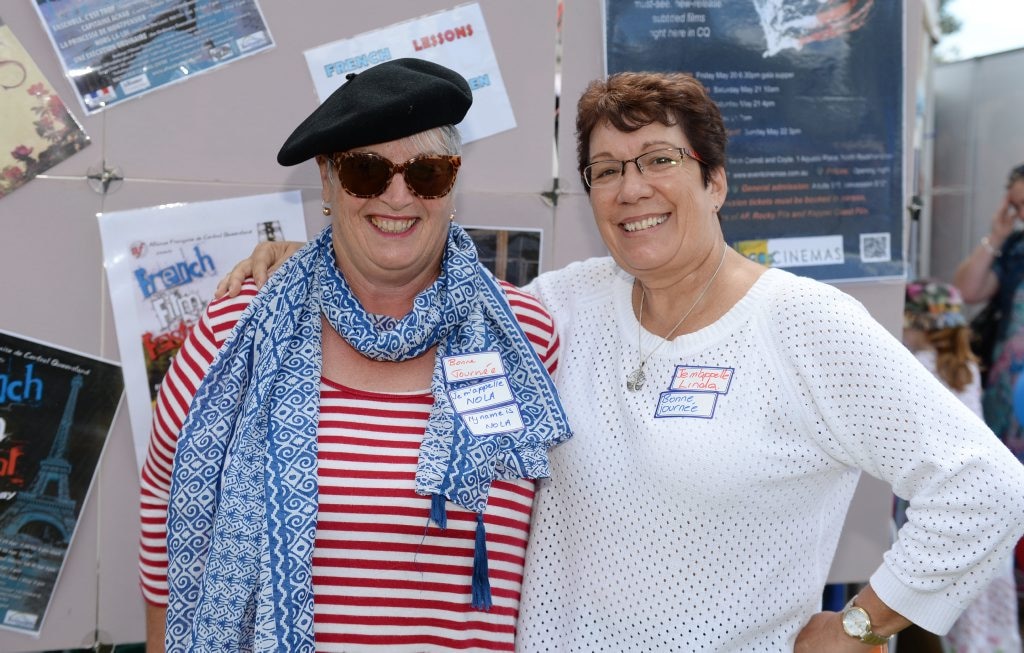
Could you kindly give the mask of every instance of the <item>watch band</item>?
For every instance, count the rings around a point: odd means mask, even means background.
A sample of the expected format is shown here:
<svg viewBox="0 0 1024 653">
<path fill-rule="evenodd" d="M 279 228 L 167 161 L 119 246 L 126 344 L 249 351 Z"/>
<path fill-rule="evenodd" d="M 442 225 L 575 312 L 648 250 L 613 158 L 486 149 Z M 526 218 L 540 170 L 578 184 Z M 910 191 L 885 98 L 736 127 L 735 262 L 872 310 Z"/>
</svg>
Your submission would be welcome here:
<svg viewBox="0 0 1024 653">
<path fill-rule="evenodd" d="M 872 632 L 863 634 L 859 639 L 862 643 L 874 646 L 879 646 L 890 642 L 891 637 L 878 635 Z"/>
</svg>

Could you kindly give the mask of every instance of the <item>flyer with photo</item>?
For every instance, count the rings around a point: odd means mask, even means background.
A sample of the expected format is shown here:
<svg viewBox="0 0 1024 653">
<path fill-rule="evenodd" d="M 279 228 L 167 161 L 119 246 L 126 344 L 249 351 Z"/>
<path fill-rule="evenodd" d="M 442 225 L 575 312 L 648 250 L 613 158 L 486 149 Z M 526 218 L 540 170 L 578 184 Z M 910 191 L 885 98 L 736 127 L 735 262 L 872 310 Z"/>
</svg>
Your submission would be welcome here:
<svg viewBox="0 0 1024 653">
<path fill-rule="evenodd" d="M 123 393 L 123 381 L 119 366 L 113 363 L 0 330 L 0 627 L 23 632 L 39 633 L 88 496 Z"/>
<path fill-rule="evenodd" d="M 87 146 L 90 139 L 8 26 L 0 16 L 0 199 L 6 195 Z"/>
<path fill-rule="evenodd" d="M 68 77 L 77 90 L 79 102 L 90 115 L 103 109 L 273 47 L 274 43 L 257 0 L 38 0 L 34 4 Z"/>
<path fill-rule="evenodd" d="M 249 255 L 258 242 L 279 240 L 306 241 L 306 234 L 300 192 L 290 192 L 195 203 L 177 204 L 100 214 L 99 221 L 104 259 L 125 383 L 128 407 L 139 470 L 144 462 L 152 418 L 152 407 L 161 382 L 176 352 L 211 300 L 217 283 L 236 263 Z"/>
</svg>

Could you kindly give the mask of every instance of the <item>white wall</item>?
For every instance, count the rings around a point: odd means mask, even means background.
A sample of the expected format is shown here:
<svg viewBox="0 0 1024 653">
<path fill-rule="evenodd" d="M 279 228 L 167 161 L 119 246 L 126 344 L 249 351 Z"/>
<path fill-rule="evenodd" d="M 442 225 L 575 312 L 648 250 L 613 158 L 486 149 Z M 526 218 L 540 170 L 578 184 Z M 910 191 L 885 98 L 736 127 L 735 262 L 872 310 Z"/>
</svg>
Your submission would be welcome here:
<svg viewBox="0 0 1024 653">
<path fill-rule="evenodd" d="M 1011 168 L 1024 162 L 1024 87 L 1021 83 L 1024 66 L 1024 48 L 988 56 L 936 66 L 934 76 L 935 106 L 933 177 L 930 244 L 932 258 L 931 275 L 950 281 L 957 266 L 990 230 L 992 217 L 1004 197 L 1007 175 Z"/>
</svg>

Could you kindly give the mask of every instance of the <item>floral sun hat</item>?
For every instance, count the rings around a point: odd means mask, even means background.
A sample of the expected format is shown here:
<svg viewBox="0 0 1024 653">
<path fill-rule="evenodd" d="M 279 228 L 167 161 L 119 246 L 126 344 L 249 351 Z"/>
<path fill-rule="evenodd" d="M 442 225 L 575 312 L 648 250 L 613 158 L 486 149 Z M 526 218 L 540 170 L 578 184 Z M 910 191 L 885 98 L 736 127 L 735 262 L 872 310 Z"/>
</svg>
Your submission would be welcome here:
<svg viewBox="0 0 1024 653">
<path fill-rule="evenodd" d="M 963 312 L 963 301 L 959 292 L 954 285 L 935 280 L 922 279 L 907 284 L 905 293 L 904 328 L 912 328 L 928 331 L 966 326 L 967 322 Z"/>
</svg>

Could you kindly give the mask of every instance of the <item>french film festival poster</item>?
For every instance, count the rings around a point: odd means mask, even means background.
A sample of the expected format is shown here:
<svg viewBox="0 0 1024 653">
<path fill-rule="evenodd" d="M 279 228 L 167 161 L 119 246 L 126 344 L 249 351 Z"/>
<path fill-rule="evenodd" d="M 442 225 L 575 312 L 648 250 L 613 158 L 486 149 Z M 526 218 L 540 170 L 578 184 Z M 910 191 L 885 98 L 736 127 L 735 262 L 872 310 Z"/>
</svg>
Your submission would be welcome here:
<svg viewBox="0 0 1024 653">
<path fill-rule="evenodd" d="M 300 191 L 278 193 L 221 200 L 168 205 L 105 213 L 99 216 L 102 247 L 123 372 L 136 458 L 140 471 L 147 451 L 154 400 L 171 361 L 212 298 L 217 282 L 260 242 L 276 240 L 303 241 L 307 240 Z"/>
</svg>

